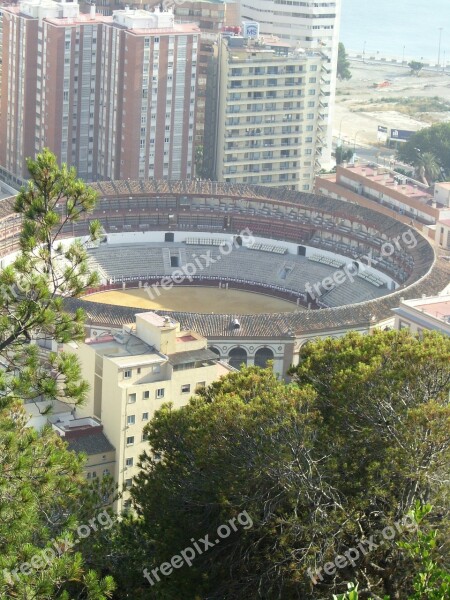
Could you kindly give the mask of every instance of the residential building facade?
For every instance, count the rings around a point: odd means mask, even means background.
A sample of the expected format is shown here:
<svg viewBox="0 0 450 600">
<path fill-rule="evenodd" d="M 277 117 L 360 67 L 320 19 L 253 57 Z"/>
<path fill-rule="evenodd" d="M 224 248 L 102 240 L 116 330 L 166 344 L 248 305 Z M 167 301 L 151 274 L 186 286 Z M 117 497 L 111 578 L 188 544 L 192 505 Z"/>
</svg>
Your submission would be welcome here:
<svg viewBox="0 0 450 600">
<path fill-rule="evenodd" d="M 313 189 L 314 175 L 327 122 L 327 107 L 322 104 L 320 96 L 320 78 L 325 56 L 318 52 L 293 51 L 290 44 L 274 38 L 246 38 L 241 36 L 223 35 L 219 44 L 218 54 L 217 113 L 209 118 L 216 124 L 212 146 L 205 151 L 214 163 L 213 176 L 220 182 L 262 184 L 270 186 L 286 186 L 290 189 L 309 191 Z"/>
<path fill-rule="evenodd" d="M 85 455 L 86 459 L 84 465 L 84 473 L 87 479 L 91 481 L 99 480 L 106 476 L 114 476 L 116 459 L 115 454 L 115 449 L 109 441 L 103 431 L 103 426 L 99 420 L 91 417 L 77 418 L 72 417 L 64 419 L 59 416 L 50 416 L 49 421 L 53 430 L 68 444 L 68 449 L 79 454 Z"/>
<path fill-rule="evenodd" d="M 102 424 L 94 417 L 78 417 L 76 408 L 72 405 L 58 400 L 51 401 L 40 400 L 25 403 L 24 407 L 28 417 L 27 426 L 40 431 L 46 426 L 50 426 L 67 444 L 68 449 L 77 453 L 85 455 L 85 462 L 83 466 L 83 471 L 87 479 L 92 481 L 99 480 L 106 476 L 113 476 L 115 471 L 115 449 L 105 435 Z"/>
<path fill-rule="evenodd" d="M 77 2 L 55 2 L 51 0 L 25 0 L 16 7 L 5 7 L 3 17 L 3 89 L 0 122 L 0 165 L 15 175 L 27 176 L 25 160 L 47 146 L 56 154 L 59 161 L 76 167 L 80 176 L 88 181 L 110 179 L 191 179 L 194 167 L 195 109 L 199 31 L 195 25 L 175 25 L 172 11 L 117 10 L 110 17 L 97 14 L 93 5 L 88 14 L 81 14 Z"/>
<path fill-rule="evenodd" d="M 208 64 L 214 54 L 214 49 L 219 34 L 222 30 L 226 22 L 226 11 L 229 6 L 221 0 L 189 0 L 182 3 L 175 3 L 173 9 L 176 23 L 195 23 L 201 31 L 198 53 L 198 63 L 196 95 L 195 133 L 196 163 L 196 176 L 203 176 L 203 154 L 206 100 Z"/>
<path fill-rule="evenodd" d="M 206 348 L 207 340 L 193 331 L 181 331 L 179 323 L 152 313 L 141 313 L 136 315 L 136 322 L 123 327 L 122 332 L 111 335 L 103 334 L 87 339 L 85 343 L 78 344 L 70 343 L 66 350 L 76 353 L 81 362 L 83 376 L 90 384 L 90 390 L 86 404 L 76 412 L 81 416 L 92 417 L 101 421 L 106 436 L 116 450 L 116 459 L 114 476 L 120 488 L 124 490 L 124 497 L 117 506 L 118 511 L 127 506 L 127 490 L 138 471 L 138 460 L 143 451 L 149 449 L 144 430 L 156 411 L 165 403 L 171 402 L 175 409 L 185 405 L 197 389 L 207 386 L 234 369 L 220 362 L 216 354 Z"/>
<path fill-rule="evenodd" d="M 440 230 L 438 222 L 442 221 L 445 228 L 445 219 L 450 219 L 450 197 L 448 193 L 448 183 L 436 183 L 434 193 L 428 187 L 421 183 L 384 167 L 372 163 L 367 165 L 363 163 L 352 165 L 338 165 L 334 174 L 317 176 L 315 183 L 315 191 L 320 194 L 354 203 L 394 217 L 399 220 L 413 225 L 424 232 L 429 238 L 434 239 L 443 246 L 448 243 L 445 237 L 445 230 L 442 231 L 442 243 L 439 242 Z"/>
<path fill-rule="evenodd" d="M 445 335 L 450 336 L 450 295 L 444 295 L 440 296 L 428 297 L 425 296 L 419 299 L 402 300 L 398 308 L 394 309 L 395 317 L 395 330 L 406 329 L 412 333 L 420 335 L 424 330 L 436 331 Z"/>
<path fill-rule="evenodd" d="M 325 167 L 331 164 L 332 134 L 332 125 L 334 113 L 337 61 L 339 38 L 339 30 L 341 7 L 341 0 L 240 0 L 240 16 L 242 20 L 257 21 L 260 25 L 260 31 L 262 35 L 275 35 L 282 40 L 291 42 L 297 47 L 310 50 L 321 50 L 328 57 L 328 63 L 322 74 L 322 93 L 328 105 L 328 111 L 326 143 L 323 147 L 321 157 L 321 164 Z"/>
</svg>

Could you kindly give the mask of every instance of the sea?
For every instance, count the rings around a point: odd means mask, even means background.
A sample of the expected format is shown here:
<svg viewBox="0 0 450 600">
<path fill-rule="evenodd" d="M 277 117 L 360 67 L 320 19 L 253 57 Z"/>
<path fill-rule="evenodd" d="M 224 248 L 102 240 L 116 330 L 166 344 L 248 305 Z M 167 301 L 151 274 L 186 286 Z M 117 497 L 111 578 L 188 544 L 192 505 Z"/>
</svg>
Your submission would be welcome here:
<svg viewBox="0 0 450 600">
<path fill-rule="evenodd" d="M 385 56 L 417 60 L 437 64 L 439 59 L 439 64 L 450 64 L 450 0 L 342 0 L 342 12 L 340 34 L 340 41 L 344 43 L 347 50 L 368 56 Z"/>
</svg>

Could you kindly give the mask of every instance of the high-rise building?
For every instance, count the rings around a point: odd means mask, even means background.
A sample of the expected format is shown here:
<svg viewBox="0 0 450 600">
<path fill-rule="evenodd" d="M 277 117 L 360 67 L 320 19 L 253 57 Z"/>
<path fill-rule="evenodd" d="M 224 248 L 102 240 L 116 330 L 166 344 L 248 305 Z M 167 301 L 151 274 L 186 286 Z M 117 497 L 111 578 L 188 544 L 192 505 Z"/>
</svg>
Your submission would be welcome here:
<svg viewBox="0 0 450 600">
<path fill-rule="evenodd" d="M 325 145 L 322 151 L 321 163 L 325 165 L 330 162 L 331 156 L 332 130 L 332 123 L 334 111 L 337 57 L 338 52 L 341 0 L 240 0 L 240 15 L 242 20 L 257 21 L 260 25 L 261 35 L 274 34 L 282 40 L 290 41 L 300 48 L 315 50 L 319 49 L 327 55 L 329 61 L 327 71 L 322 74 L 323 86 L 323 95 L 328 95 L 327 101 L 329 105 L 328 128 Z"/>
<path fill-rule="evenodd" d="M 235 0 L 228 2 L 221 0 L 185 0 L 181 2 L 173 0 L 164 0 L 164 6 L 173 8 L 175 24 L 194 24 L 198 26 L 201 32 L 201 37 L 198 49 L 198 61 L 196 93 L 195 130 L 194 140 L 196 163 L 195 174 L 200 177 L 204 174 L 202 169 L 203 157 L 204 133 L 207 71 L 209 59 L 213 54 L 218 35 L 229 22 L 227 18 L 230 14 L 230 24 L 235 24 L 238 11 L 238 6 Z M 127 4 L 126 0 L 97 0 L 97 10 L 104 15 L 112 15 L 115 10 L 122 9 Z M 143 0 L 134 3 L 134 6 L 148 10 L 161 6 L 161 0 Z M 89 10 L 89 4 L 83 4 L 80 9 L 84 11 Z"/>
<path fill-rule="evenodd" d="M 173 9 L 176 22 L 183 23 L 195 23 L 201 29 L 201 36 L 198 54 L 198 72 L 197 87 L 195 145 L 196 149 L 196 175 L 203 176 L 203 152 L 206 96 L 208 63 L 214 53 L 214 47 L 221 32 L 226 22 L 226 12 L 227 6 L 223 0 L 188 0 L 181 3 L 175 3 Z"/>
<path fill-rule="evenodd" d="M 87 180 L 110 179 L 188 179 L 193 175 L 194 162 L 195 108 L 199 30 L 195 25 L 175 24 L 172 11 L 118 10 L 109 17 L 97 15 L 93 5 L 89 14 L 80 13 L 78 3 L 48 0 L 25 0 L 16 7 L 5 7 L 3 17 L 3 89 L 0 122 L 0 165 L 13 174 L 26 176 L 25 159 L 48 146 L 57 156 L 59 161 L 75 166 L 80 176 Z"/>
<path fill-rule="evenodd" d="M 211 157 L 211 172 L 216 180 L 234 183 L 263 184 L 270 186 L 283 186 L 302 191 L 312 191 L 317 154 L 320 147 L 327 118 L 327 108 L 320 97 L 320 82 L 325 57 L 319 52 L 294 51 L 288 42 L 282 42 L 276 38 L 248 38 L 224 35 L 219 45 L 216 106 L 217 112 L 209 115 L 208 121 L 216 123 L 215 133 L 208 142 L 207 156 Z"/>
</svg>

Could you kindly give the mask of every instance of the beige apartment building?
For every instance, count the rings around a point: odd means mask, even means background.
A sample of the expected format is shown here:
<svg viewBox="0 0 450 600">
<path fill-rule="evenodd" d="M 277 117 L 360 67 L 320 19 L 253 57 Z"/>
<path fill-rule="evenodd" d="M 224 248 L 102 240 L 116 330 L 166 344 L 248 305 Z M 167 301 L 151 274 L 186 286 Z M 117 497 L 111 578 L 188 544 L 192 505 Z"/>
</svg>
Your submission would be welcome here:
<svg viewBox="0 0 450 600">
<path fill-rule="evenodd" d="M 341 8 L 342 0 L 237 0 L 240 8 L 240 18 L 245 21 L 257 21 L 260 25 L 261 35 L 275 35 L 282 40 L 291 42 L 296 47 L 308 50 L 320 50 L 327 56 L 327 68 L 323 71 L 322 84 L 323 93 L 328 106 L 324 143 L 320 159 L 322 168 L 327 168 L 332 162 L 331 156 L 332 142 L 332 128 L 334 113 L 339 35 Z"/>
<path fill-rule="evenodd" d="M 101 422 L 96 417 L 79 417 L 74 406 L 58 400 L 52 402 L 41 400 L 41 401 L 25 403 L 24 407 L 28 417 L 27 426 L 40 431 L 46 426 L 50 426 L 56 434 L 60 436 L 67 444 L 69 450 L 84 454 L 86 458 L 83 471 L 87 479 L 92 481 L 99 480 L 108 475 L 113 475 L 115 471 L 115 449 L 105 435 Z M 41 352 L 49 352 L 41 348 Z"/>
<path fill-rule="evenodd" d="M 181 331 L 179 323 L 150 312 L 137 314 L 135 323 L 124 326 L 121 332 L 109 334 L 103 333 L 80 344 L 70 343 L 65 349 L 77 354 L 81 362 L 83 376 L 91 385 L 86 405 L 76 411 L 79 416 L 91 417 L 100 421 L 106 436 L 115 449 L 116 457 L 114 476 L 120 488 L 124 490 L 124 498 L 118 502 L 118 510 L 127 507 L 127 487 L 131 485 L 132 479 L 138 472 L 138 460 L 143 451 L 148 449 L 148 443 L 145 438 L 144 428 L 163 403 L 171 402 L 175 409 L 185 405 L 197 389 L 207 386 L 233 370 L 230 366 L 220 362 L 217 355 L 207 348 L 207 339 L 192 331 Z"/>
<path fill-rule="evenodd" d="M 79 175 L 87 181 L 110 179 L 189 179 L 194 175 L 195 110 L 199 29 L 195 24 L 176 24 L 171 10 L 161 12 L 158 7 L 152 12 L 127 8 L 113 12 L 112 16 L 98 15 L 94 4 L 86 15 L 81 13 L 77 1 L 26 0 L 3 9 L 2 90 L 0 117 L 0 165 L 14 175 L 27 176 L 25 160 L 47 146 L 57 155 L 59 161 L 76 167 Z"/>
<path fill-rule="evenodd" d="M 218 60 L 217 115 L 208 115 L 217 124 L 213 143 L 206 151 L 214 164 L 212 171 L 216 180 L 235 183 L 263 184 L 269 186 L 282 186 L 301 191 L 312 191 L 315 171 L 319 168 L 319 161 L 325 138 L 328 106 L 321 96 L 321 81 L 325 57 L 319 52 L 309 52 L 293 49 L 289 43 L 275 38 L 247 37 L 223 34 L 219 44 Z"/>
</svg>

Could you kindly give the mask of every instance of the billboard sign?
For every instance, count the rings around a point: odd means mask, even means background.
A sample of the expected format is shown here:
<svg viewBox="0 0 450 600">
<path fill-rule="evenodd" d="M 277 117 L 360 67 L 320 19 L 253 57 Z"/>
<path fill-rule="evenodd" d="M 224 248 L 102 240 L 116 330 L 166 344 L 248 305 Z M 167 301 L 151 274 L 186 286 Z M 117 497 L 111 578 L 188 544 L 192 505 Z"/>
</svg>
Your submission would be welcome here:
<svg viewBox="0 0 450 600">
<path fill-rule="evenodd" d="M 414 131 L 395 129 L 391 129 L 390 139 L 396 141 L 405 142 L 415 133 Z"/>
</svg>

